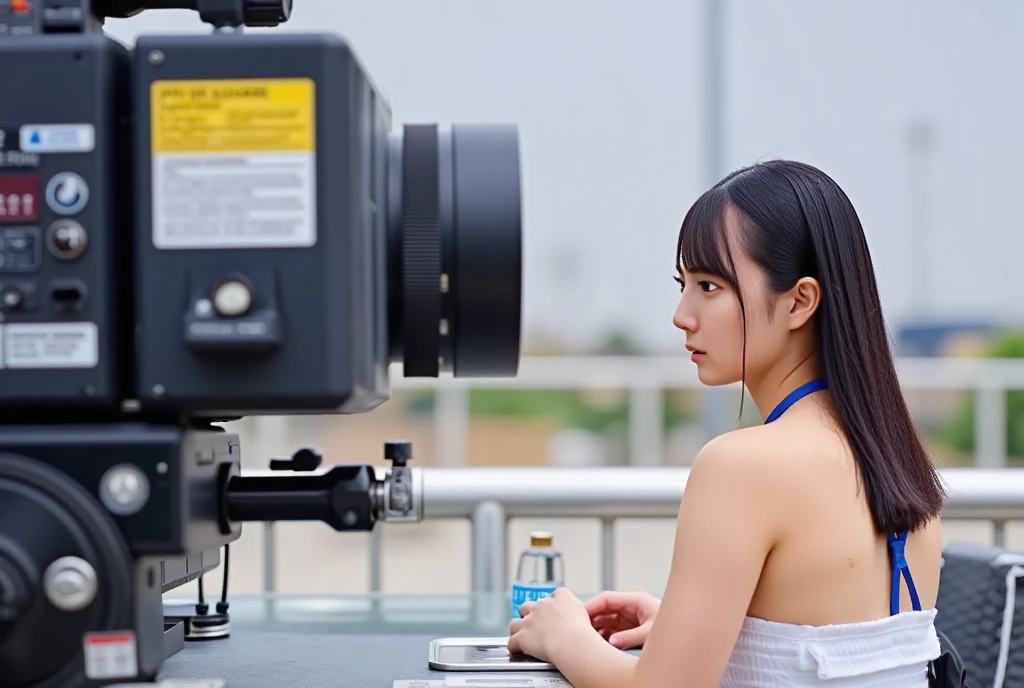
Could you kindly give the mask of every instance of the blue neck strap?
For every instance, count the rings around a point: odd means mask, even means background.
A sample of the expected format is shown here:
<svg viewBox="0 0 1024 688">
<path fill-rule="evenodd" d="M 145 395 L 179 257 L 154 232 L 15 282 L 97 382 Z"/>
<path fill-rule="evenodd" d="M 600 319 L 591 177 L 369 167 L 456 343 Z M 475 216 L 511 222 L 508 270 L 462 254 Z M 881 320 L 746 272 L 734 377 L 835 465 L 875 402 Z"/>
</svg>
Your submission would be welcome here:
<svg viewBox="0 0 1024 688">
<path fill-rule="evenodd" d="M 824 379 L 817 379 L 806 383 L 794 390 L 781 401 L 766 419 L 765 424 L 770 423 L 776 420 L 793 404 L 800 399 L 814 392 L 826 389 L 828 385 Z"/>
</svg>

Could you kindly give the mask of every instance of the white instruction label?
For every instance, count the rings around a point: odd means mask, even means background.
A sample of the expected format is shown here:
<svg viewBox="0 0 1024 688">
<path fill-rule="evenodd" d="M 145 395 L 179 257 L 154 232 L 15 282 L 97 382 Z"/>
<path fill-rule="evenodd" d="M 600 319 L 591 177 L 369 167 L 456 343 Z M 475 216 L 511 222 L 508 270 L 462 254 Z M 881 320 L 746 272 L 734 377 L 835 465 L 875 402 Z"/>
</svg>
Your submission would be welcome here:
<svg viewBox="0 0 1024 688">
<path fill-rule="evenodd" d="M 156 81 L 150 86 L 151 127 L 153 242 L 158 249 L 213 249 L 307 247 L 315 245 L 317 234 L 315 83 L 309 78 Z"/>
<path fill-rule="evenodd" d="M 117 631 L 113 632 L 89 633 L 84 635 L 83 641 L 86 677 L 90 679 L 132 678 L 138 675 L 136 637 L 132 631 Z"/>
<path fill-rule="evenodd" d="M 32 124 L 22 126 L 19 131 L 19 144 L 22 152 L 43 153 L 67 153 L 90 152 L 95 149 L 95 127 L 91 124 Z"/>
<path fill-rule="evenodd" d="M 108 688 L 226 688 L 226 682 L 221 679 L 165 679 L 158 682 L 148 682 L 144 683 L 136 682 L 111 684 Z"/>
<path fill-rule="evenodd" d="M 213 154 L 198 155 L 166 154 L 155 156 L 153 163 L 153 243 L 159 249 L 303 247 L 313 246 L 316 242 L 315 156 L 311 154 L 285 154 L 268 153 L 257 155 Z"/>
<path fill-rule="evenodd" d="M 469 674 L 461 676 L 449 676 L 441 680 L 427 679 L 395 680 L 392 688 L 467 688 L 473 686 L 492 688 L 572 688 L 571 684 L 562 677 L 539 677 L 510 674 L 489 672 L 485 673 Z"/>
<path fill-rule="evenodd" d="M 80 323 L 21 323 L 0 325 L 0 335 L 3 360 L 3 367 L 17 369 L 70 368 L 94 368 L 99 362 L 98 328 L 95 323 L 84 322 Z"/>
</svg>

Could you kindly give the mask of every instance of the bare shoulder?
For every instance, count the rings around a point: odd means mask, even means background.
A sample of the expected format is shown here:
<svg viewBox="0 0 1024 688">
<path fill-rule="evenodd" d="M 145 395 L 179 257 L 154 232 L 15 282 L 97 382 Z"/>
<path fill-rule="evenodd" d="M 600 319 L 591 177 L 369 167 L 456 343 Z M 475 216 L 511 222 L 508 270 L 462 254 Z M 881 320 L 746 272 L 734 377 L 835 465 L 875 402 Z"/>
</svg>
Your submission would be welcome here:
<svg viewBox="0 0 1024 688">
<path fill-rule="evenodd" d="M 910 534 L 908 547 L 913 551 L 920 551 L 926 556 L 932 558 L 937 557 L 941 558 L 944 543 L 940 515 L 925 523 L 919 528 Z"/>
<path fill-rule="evenodd" d="M 766 447 L 759 428 L 748 428 L 722 434 L 709 441 L 696 456 L 688 476 L 680 515 L 687 520 L 712 518 L 720 523 L 727 518 L 746 522 L 750 526 L 757 524 L 758 538 L 770 543 L 777 537 L 781 523 L 777 517 L 780 491 L 787 489 L 785 476 L 781 475 L 771 455 L 773 451 Z"/>
<path fill-rule="evenodd" d="M 699 492 L 705 499 L 718 501 L 718 509 L 732 508 L 740 513 L 755 513 L 773 539 L 791 528 L 792 522 L 801 520 L 807 512 L 819 509 L 818 498 L 841 491 L 853 493 L 849 487 L 855 478 L 855 470 L 842 441 L 827 429 L 814 423 L 780 423 L 755 426 L 724 433 L 708 442 L 697 455 L 687 481 L 687 491 Z"/>
<path fill-rule="evenodd" d="M 693 465 L 693 471 L 712 479 L 717 478 L 735 481 L 740 485 L 748 485 L 762 491 L 772 487 L 781 487 L 789 484 L 789 473 L 799 469 L 801 451 L 790 432 L 789 436 L 768 424 L 735 430 L 718 436 L 708 442 L 697 455 Z"/>
</svg>

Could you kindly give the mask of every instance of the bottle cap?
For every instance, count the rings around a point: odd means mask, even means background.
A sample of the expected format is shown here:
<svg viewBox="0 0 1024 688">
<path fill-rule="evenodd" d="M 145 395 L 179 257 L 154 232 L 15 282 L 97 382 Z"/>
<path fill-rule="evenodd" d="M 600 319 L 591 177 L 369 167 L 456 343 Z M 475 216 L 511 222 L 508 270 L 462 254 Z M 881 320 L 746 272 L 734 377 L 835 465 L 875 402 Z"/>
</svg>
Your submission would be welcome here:
<svg viewBox="0 0 1024 688">
<path fill-rule="evenodd" d="M 553 533 L 546 531 L 534 531 L 530 533 L 531 546 L 536 547 L 549 547 L 553 545 Z"/>
</svg>

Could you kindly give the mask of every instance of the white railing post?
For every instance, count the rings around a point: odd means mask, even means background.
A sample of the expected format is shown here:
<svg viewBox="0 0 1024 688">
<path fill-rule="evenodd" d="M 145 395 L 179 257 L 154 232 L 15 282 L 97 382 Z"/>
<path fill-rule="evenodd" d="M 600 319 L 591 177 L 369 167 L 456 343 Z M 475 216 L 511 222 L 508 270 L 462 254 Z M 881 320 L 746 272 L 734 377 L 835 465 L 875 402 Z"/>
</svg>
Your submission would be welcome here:
<svg viewBox="0 0 1024 688">
<path fill-rule="evenodd" d="M 993 522 L 993 546 L 1002 548 L 1006 546 L 1005 541 L 1006 520 L 1002 519 L 995 519 Z"/>
<path fill-rule="evenodd" d="M 470 419 L 469 398 L 470 390 L 464 387 L 440 386 L 435 390 L 435 461 L 438 466 L 468 466 L 469 423 Z"/>
<path fill-rule="evenodd" d="M 272 593 L 276 592 L 276 543 L 275 522 L 265 522 L 263 536 L 263 589 L 265 593 Z"/>
<path fill-rule="evenodd" d="M 369 590 L 373 593 L 381 592 L 382 588 L 382 533 L 383 523 L 377 523 L 370 532 L 368 544 L 369 582 Z"/>
<path fill-rule="evenodd" d="M 602 575 L 601 582 L 602 590 L 614 590 L 615 582 L 615 550 L 614 541 L 615 529 L 614 531 L 615 520 L 611 518 L 604 518 L 602 521 L 602 546 L 601 550 L 602 560 Z"/>
<path fill-rule="evenodd" d="M 472 513 L 472 560 L 473 564 L 472 575 L 472 588 L 475 593 L 485 592 L 490 593 L 504 591 L 507 586 L 507 519 L 502 505 L 495 501 L 484 501 L 476 505 Z"/>
<path fill-rule="evenodd" d="M 997 372 L 980 371 L 976 392 L 976 399 L 974 421 L 975 447 L 975 465 L 979 468 L 1001 468 L 1006 465 L 1007 449 L 1007 424 L 1006 391 L 1005 384 Z"/>
<path fill-rule="evenodd" d="M 629 397 L 629 449 L 628 462 L 635 466 L 655 466 L 662 465 L 664 460 L 663 454 L 664 436 L 663 432 L 664 396 L 661 387 L 650 385 L 638 385 L 630 388 Z"/>
</svg>

